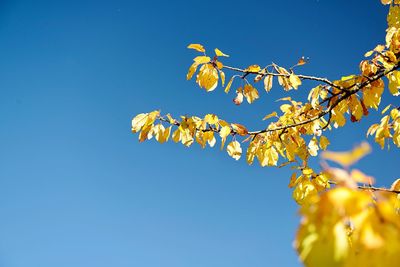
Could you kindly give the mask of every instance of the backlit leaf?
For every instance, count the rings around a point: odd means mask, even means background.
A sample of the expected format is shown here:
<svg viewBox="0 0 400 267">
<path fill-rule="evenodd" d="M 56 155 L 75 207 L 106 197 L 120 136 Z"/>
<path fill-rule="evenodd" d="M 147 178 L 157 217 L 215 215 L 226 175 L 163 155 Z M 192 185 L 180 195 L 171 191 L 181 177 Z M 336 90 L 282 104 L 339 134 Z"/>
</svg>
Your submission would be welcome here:
<svg viewBox="0 0 400 267">
<path fill-rule="evenodd" d="M 229 57 L 229 55 L 225 54 L 217 48 L 215 48 L 215 53 L 217 56 L 228 57 Z"/>
<path fill-rule="evenodd" d="M 233 141 L 227 145 L 227 151 L 229 155 L 230 156 L 236 160 L 239 160 L 241 156 L 242 152 L 242 149 L 239 142 L 237 141 Z"/>
<path fill-rule="evenodd" d="M 204 47 L 200 44 L 189 44 L 187 48 L 196 50 L 200 52 L 205 52 L 205 51 Z"/>
</svg>

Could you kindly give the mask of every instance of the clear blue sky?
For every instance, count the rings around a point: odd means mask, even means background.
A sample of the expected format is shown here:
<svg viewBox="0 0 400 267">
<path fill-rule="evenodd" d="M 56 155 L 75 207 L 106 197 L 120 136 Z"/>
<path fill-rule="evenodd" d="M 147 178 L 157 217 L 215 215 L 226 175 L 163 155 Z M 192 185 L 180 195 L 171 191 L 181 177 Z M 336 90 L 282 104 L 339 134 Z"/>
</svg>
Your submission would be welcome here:
<svg viewBox="0 0 400 267">
<path fill-rule="evenodd" d="M 152 141 L 140 144 L 130 132 L 131 119 L 135 114 L 157 109 L 174 114 L 196 114 L 201 116 L 213 112 L 228 120 L 246 124 L 251 128 L 262 127 L 261 118 L 276 107 L 275 99 L 285 96 L 277 86 L 268 95 L 260 89 L 262 98 L 251 105 L 236 106 L 232 104 L 233 95 L 225 95 L 220 88 L 208 95 L 191 81 L 185 81 L 185 75 L 195 53 L 185 48 L 190 43 L 202 43 L 210 50 L 217 47 L 231 56 L 225 63 L 245 67 L 251 64 L 267 64 L 273 61 L 284 66 L 291 66 L 303 54 L 311 58 L 310 64 L 301 68 L 304 74 L 319 74 L 333 79 L 355 72 L 365 52 L 384 40 L 386 24 L 386 8 L 377 0 L 357 1 L 125 1 L 11 1 L 1 0 L 0 8 L 0 267 L 126 267 L 130 266 L 151 267 L 228 267 L 299 266 L 291 244 L 298 223 L 297 208 L 287 187 L 290 170 L 249 166 L 243 161 L 236 162 L 216 148 L 202 150 L 197 145 L 189 149 L 173 143 L 160 145 Z M 381 185 L 387 185 L 398 176 L 399 150 L 382 151 L 374 144 L 374 153 L 357 165 L 367 173 L 376 177 Z M 370 119 L 347 127 L 330 135 L 333 150 L 345 150 L 364 139 L 366 129 L 379 118 L 373 111 Z M 308 88 L 303 86 L 296 95 L 296 99 L 304 99 Z M 399 101 L 386 95 L 385 103 Z"/>
</svg>

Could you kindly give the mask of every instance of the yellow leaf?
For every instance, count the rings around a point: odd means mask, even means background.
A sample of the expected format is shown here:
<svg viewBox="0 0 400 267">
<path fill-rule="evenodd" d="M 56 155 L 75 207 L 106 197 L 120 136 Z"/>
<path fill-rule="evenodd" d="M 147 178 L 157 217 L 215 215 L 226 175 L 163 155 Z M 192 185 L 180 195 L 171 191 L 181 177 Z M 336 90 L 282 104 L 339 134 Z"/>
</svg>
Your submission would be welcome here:
<svg viewBox="0 0 400 267">
<path fill-rule="evenodd" d="M 299 77 L 293 73 L 291 75 L 290 73 L 289 79 L 291 86 L 295 89 L 297 89 L 302 83 Z"/>
<path fill-rule="evenodd" d="M 229 55 L 225 54 L 217 48 L 215 48 L 215 54 L 218 56 L 229 57 Z"/>
<path fill-rule="evenodd" d="M 152 136 L 153 125 L 151 123 L 150 125 L 146 125 L 142 128 L 140 133 L 139 136 L 139 141 L 142 142 L 146 140 L 146 139 L 150 139 Z"/>
<path fill-rule="evenodd" d="M 272 117 L 278 117 L 277 112 L 273 111 L 275 112 L 273 112 L 265 116 L 262 120 L 266 120 Z"/>
<path fill-rule="evenodd" d="M 229 155 L 230 156 L 236 160 L 239 160 L 240 158 L 242 153 L 242 149 L 239 142 L 237 141 L 232 141 L 227 147 L 227 151 Z"/>
<path fill-rule="evenodd" d="M 205 52 L 205 51 L 204 47 L 200 44 L 189 44 L 187 48 L 196 50 L 200 52 Z"/>
<path fill-rule="evenodd" d="M 393 27 L 400 28 L 400 6 L 395 5 L 391 5 L 389 9 L 389 12 L 387 16 L 388 28 Z"/>
<path fill-rule="evenodd" d="M 397 108 L 395 108 L 391 110 L 390 115 L 393 120 L 397 120 L 398 117 L 399 119 L 400 115 L 400 110 Z"/>
<path fill-rule="evenodd" d="M 270 147 L 264 146 L 263 148 L 259 150 L 257 155 L 261 166 L 277 166 L 278 158 L 279 160 L 279 155 L 275 147 L 273 146 L 268 146 Z"/>
<path fill-rule="evenodd" d="M 246 98 L 247 102 L 251 104 L 252 103 L 257 99 L 259 98 L 259 95 L 257 89 L 252 86 L 253 85 L 247 84 L 244 87 L 243 91 L 244 91 L 243 93 Z"/>
<path fill-rule="evenodd" d="M 352 116 L 352 121 L 358 121 L 362 118 L 363 114 L 363 109 L 361 103 L 356 95 L 351 95 L 348 99 L 348 103 L 350 112 L 353 117 Z"/>
<path fill-rule="evenodd" d="M 371 125 L 367 131 L 367 135 L 366 133 L 367 136 L 372 135 L 376 132 L 379 126 L 379 124 L 375 124 Z"/>
<path fill-rule="evenodd" d="M 389 85 L 388 85 L 390 93 L 395 96 L 396 96 L 400 95 L 400 71 L 393 71 L 393 72 L 387 75 L 387 76 L 389 80 Z"/>
<path fill-rule="evenodd" d="M 363 101 L 366 107 L 376 108 L 377 110 L 381 100 L 381 96 L 384 90 L 384 83 L 382 79 L 380 79 L 371 83 L 371 86 L 364 88 L 363 93 Z"/>
<path fill-rule="evenodd" d="M 235 76 L 231 77 L 231 78 L 228 83 L 226 87 L 225 88 L 224 92 L 227 93 L 228 93 L 230 89 L 233 82 Z"/>
<path fill-rule="evenodd" d="M 292 195 L 295 201 L 300 205 L 306 202 L 307 202 L 307 200 L 314 196 L 315 196 L 319 193 L 318 192 L 315 186 L 315 185 L 308 180 L 299 181 Z"/>
<path fill-rule="evenodd" d="M 250 72 L 256 72 L 256 73 L 260 71 L 261 69 L 262 68 L 258 65 L 252 65 L 248 67 L 243 71 Z"/>
<path fill-rule="evenodd" d="M 392 184 L 390 188 L 390 190 L 395 191 L 400 191 L 400 179 L 396 179 L 398 180 L 395 180 Z"/>
<path fill-rule="evenodd" d="M 289 188 L 293 188 L 296 184 L 296 182 L 297 178 L 296 173 L 293 173 L 291 176 L 290 181 L 288 186 Z"/>
<path fill-rule="evenodd" d="M 207 114 L 204 118 L 204 122 L 211 124 L 215 124 L 214 125 L 218 124 L 219 120 L 217 116 L 213 114 Z"/>
<path fill-rule="evenodd" d="M 217 87 L 219 78 L 217 69 L 216 69 L 210 64 L 203 64 L 200 69 L 198 75 L 197 73 L 196 81 L 201 88 L 204 88 L 207 92 L 212 91 Z"/>
<path fill-rule="evenodd" d="M 268 92 L 271 90 L 273 83 L 273 76 L 271 75 L 267 75 L 264 80 L 264 87 L 267 93 Z"/>
<path fill-rule="evenodd" d="M 199 64 L 197 65 L 201 64 L 204 64 L 210 62 L 211 58 L 210 60 L 210 57 L 206 56 L 198 56 L 193 59 L 195 63 Z"/>
<path fill-rule="evenodd" d="M 222 150 L 225 144 L 225 143 L 227 136 L 229 136 L 231 132 L 231 128 L 228 126 L 225 126 L 221 127 L 221 128 L 219 132 L 221 139 L 221 150 Z"/>
<path fill-rule="evenodd" d="M 192 135 L 191 134 L 189 129 L 186 129 L 181 132 L 181 140 L 182 144 L 188 147 L 192 145 L 194 141 L 194 139 Z"/>
<path fill-rule="evenodd" d="M 243 101 L 243 97 L 244 97 L 241 86 L 240 88 L 238 88 L 236 92 L 236 96 L 233 100 L 233 101 L 235 104 L 236 105 L 240 105 Z"/>
<path fill-rule="evenodd" d="M 176 143 L 180 141 L 181 139 L 181 132 L 179 128 L 175 130 L 172 136 L 172 140 Z"/>
<path fill-rule="evenodd" d="M 198 67 L 198 63 L 194 62 L 190 67 L 188 72 L 187 75 L 187 80 L 190 80 L 193 76 L 196 71 L 197 67 Z"/>
<path fill-rule="evenodd" d="M 255 142 L 250 142 L 250 143 L 247 150 L 246 155 L 246 160 L 249 165 L 251 165 L 253 162 L 257 152 L 258 146 L 259 145 Z"/>
<path fill-rule="evenodd" d="M 369 144 L 365 142 L 362 142 L 359 146 L 355 147 L 352 151 L 346 152 L 339 152 L 325 151 L 321 153 L 322 158 L 333 161 L 345 167 L 352 165 L 363 157 L 371 152 L 371 148 Z"/>
<path fill-rule="evenodd" d="M 374 184 L 375 180 L 374 178 L 365 174 L 359 170 L 357 169 L 352 169 L 351 173 L 350 175 L 353 180 L 358 183 L 369 184 L 371 185 Z"/>
<path fill-rule="evenodd" d="M 331 143 L 330 142 L 327 137 L 323 136 L 321 136 L 320 139 L 320 146 L 322 150 L 326 150 L 327 146 Z"/>
<path fill-rule="evenodd" d="M 318 141 L 315 136 L 310 140 L 310 141 L 308 145 L 308 152 L 309 152 L 311 156 L 317 156 L 319 148 L 318 145 Z"/>
<path fill-rule="evenodd" d="M 381 113 L 383 115 L 391 106 L 391 104 L 390 104 L 384 108 Z"/>
<path fill-rule="evenodd" d="M 215 63 L 216 64 L 218 69 L 221 70 L 223 67 L 223 63 L 219 61 L 216 60 Z"/>
<path fill-rule="evenodd" d="M 285 91 L 287 91 L 293 88 L 291 85 L 291 84 L 289 79 L 283 76 L 278 76 L 278 83 L 283 87 Z"/>
<path fill-rule="evenodd" d="M 364 54 L 364 57 L 370 57 L 373 53 L 375 51 L 371 50 L 367 52 Z"/>
<path fill-rule="evenodd" d="M 284 104 L 280 106 L 281 111 L 285 113 L 287 113 L 291 111 L 292 107 L 292 105 L 288 104 Z"/>
<path fill-rule="evenodd" d="M 248 133 L 248 132 L 245 126 L 241 125 L 242 124 L 232 123 L 231 126 L 232 128 L 238 135 L 243 136 L 247 135 Z"/>
<path fill-rule="evenodd" d="M 165 128 L 163 125 L 159 124 L 153 128 L 153 130 L 155 133 L 155 137 L 158 142 L 162 144 L 163 143 L 167 141 L 168 141 L 170 133 L 172 126 L 171 126 L 166 129 Z"/>
<path fill-rule="evenodd" d="M 308 168 L 304 168 L 302 171 L 303 174 L 307 176 L 309 176 L 313 174 L 314 172 L 312 168 L 306 167 Z"/>
<path fill-rule="evenodd" d="M 135 133 L 141 130 L 141 129 L 145 124 L 147 120 L 148 114 L 146 113 L 143 113 L 139 114 L 133 118 L 132 123 L 132 132 Z"/>
<path fill-rule="evenodd" d="M 222 88 L 224 86 L 225 82 L 225 73 L 222 71 L 218 71 L 220 72 L 221 82 Z"/>
</svg>

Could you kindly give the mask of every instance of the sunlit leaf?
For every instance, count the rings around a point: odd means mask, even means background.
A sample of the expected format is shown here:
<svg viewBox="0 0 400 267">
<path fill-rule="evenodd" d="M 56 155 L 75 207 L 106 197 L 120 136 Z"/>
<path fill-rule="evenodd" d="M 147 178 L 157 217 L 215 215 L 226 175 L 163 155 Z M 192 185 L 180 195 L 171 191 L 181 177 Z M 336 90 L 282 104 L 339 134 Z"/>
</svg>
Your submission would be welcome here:
<svg viewBox="0 0 400 267">
<path fill-rule="evenodd" d="M 215 53 L 217 56 L 228 57 L 229 57 L 229 55 L 225 54 L 217 48 L 215 48 Z"/>
<path fill-rule="evenodd" d="M 204 47 L 200 44 L 189 44 L 187 48 L 196 50 L 200 52 L 205 52 L 205 51 Z"/>
</svg>

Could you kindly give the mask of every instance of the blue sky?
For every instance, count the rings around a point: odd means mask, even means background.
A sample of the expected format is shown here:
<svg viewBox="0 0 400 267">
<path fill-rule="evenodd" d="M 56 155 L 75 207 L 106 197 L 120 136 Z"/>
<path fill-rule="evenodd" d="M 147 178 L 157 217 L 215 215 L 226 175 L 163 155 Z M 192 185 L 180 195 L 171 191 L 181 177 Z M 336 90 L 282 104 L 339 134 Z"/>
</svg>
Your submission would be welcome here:
<svg viewBox="0 0 400 267">
<path fill-rule="evenodd" d="M 247 166 L 244 161 L 234 161 L 223 151 L 195 146 L 189 149 L 173 143 L 159 145 L 153 141 L 140 144 L 130 130 L 131 118 L 138 113 L 159 109 L 174 115 L 215 113 L 226 120 L 246 124 L 252 129 L 263 127 L 261 118 L 276 108 L 275 100 L 285 95 L 280 87 L 274 87 L 268 95 L 260 89 L 262 97 L 252 105 L 235 106 L 232 102 L 233 94 L 225 95 L 221 88 L 208 94 L 198 88 L 193 81 L 186 81 L 185 76 L 195 52 L 185 48 L 190 43 L 201 43 L 211 50 L 216 47 L 230 55 L 225 64 L 243 67 L 253 64 L 265 65 L 272 61 L 284 66 L 291 66 L 303 55 L 311 58 L 310 64 L 302 67 L 302 73 L 320 75 L 333 79 L 356 72 L 364 53 L 384 41 L 387 9 L 378 0 L 362 1 L 207 1 L 0 1 L 0 215 L 0 267 L 73 267 L 139 266 L 188 267 L 300 266 L 291 245 L 299 219 L 296 206 L 287 187 L 291 170 Z M 398 175 L 399 150 L 394 147 L 388 152 L 373 144 L 374 152 L 356 166 L 378 179 L 378 185 L 389 185 Z M 346 150 L 365 139 L 366 128 L 379 119 L 378 113 L 372 112 L 366 120 L 329 134 L 332 150 Z M 308 88 L 306 83 L 295 95 L 296 99 L 304 99 Z M 384 104 L 399 102 L 385 93 Z"/>
</svg>

